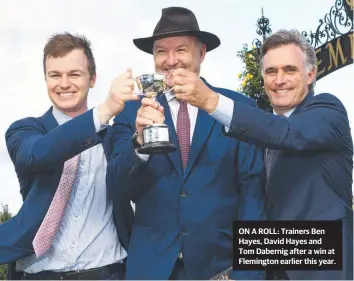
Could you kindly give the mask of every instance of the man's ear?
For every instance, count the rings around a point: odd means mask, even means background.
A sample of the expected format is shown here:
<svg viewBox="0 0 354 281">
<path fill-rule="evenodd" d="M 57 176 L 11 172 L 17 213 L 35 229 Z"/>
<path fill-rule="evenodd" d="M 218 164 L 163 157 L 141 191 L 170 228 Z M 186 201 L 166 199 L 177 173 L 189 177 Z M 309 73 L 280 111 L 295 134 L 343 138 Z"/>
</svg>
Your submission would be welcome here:
<svg viewBox="0 0 354 281">
<path fill-rule="evenodd" d="M 204 61 L 206 53 L 206 46 L 207 45 L 203 44 L 200 49 L 200 63 L 202 63 Z"/>
<path fill-rule="evenodd" d="M 313 67 L 315 68 L 311 68 L 313 69 L 309 71 L 307 77 L 307 85 L 310 86 L 312 84 L 316 77 L 317 71 L 316 67 Z"/>
<path fill-rule="evenodd" d="M 90 88 L 93 88 L 95 84 L 97 75 L 95 74 L 93 74 L 90 79 Z"/>
</svg>

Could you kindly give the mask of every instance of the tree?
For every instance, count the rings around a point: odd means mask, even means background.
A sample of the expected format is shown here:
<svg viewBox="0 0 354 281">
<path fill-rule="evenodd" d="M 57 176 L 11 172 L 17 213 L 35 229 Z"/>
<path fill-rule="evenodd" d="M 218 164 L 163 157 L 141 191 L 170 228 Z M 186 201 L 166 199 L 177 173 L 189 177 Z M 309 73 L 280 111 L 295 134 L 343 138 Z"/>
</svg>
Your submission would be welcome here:
<svg viewBox="0 0 354 281">
<path fill-rule="evenodd" d="M 2 211 L 0 213 L 0 223 L 4 222 L 8 220 L 12 217 L 12 215 L 9 211 L 8 205 L 2 205 Z"/>
<path fill-rule="evenodd" d="M 264 90 L 263 78 L 260 69 L 259 51 L 254 45 L 250 51 L 248 45 L 244 43 L 242 50 L 237 52 L 237 56 L 243 61 L 244 67 L 242 71 L 238 75 L 238 77 L 241 82 L 240 88 L 236 89 L 236 91 L 243 93 L 253 99 L 257 102 L 257 106 L 262 109 L 271 112 L 273 110 L 268 98 Z"/>
<path fill-rule="evenodd" d="M 12 217 L 12 215 L 9 211 L 8 205 L 2 205 L 2 211 L 0 211 L 0 224 L 8 220 Z M 6 279 L 7 271 L 7 265 L 0 265 L 0 280 L 4 280 Z"/>
</svg>

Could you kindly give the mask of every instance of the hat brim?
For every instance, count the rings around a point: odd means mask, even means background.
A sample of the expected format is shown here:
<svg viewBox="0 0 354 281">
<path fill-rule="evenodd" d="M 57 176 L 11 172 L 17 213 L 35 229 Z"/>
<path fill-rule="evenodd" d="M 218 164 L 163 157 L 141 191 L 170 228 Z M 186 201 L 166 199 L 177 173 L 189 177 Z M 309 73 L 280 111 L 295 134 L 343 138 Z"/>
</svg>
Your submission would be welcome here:
<svg viewBox="0 0 354 281">
<path fill-rule="evenodd" d="M 133 39 L 133 42 L 137 48 L 147 53 L 152 54 L 153 54 L 153 42 L 156 40 L 169 37 L 180 36 L 194 36 L 198 38 L 202 43 L 206 45 L 206 52 L 208 52 L 215 49 L 216 48 L 220 45 L 220 39 L 215 35 L 211 33 L 203 31 L 194 31 L 186 30 L 184 31 L 172 32 L 164 33 L 154 36 L 150 37 Z"/>
</svg>

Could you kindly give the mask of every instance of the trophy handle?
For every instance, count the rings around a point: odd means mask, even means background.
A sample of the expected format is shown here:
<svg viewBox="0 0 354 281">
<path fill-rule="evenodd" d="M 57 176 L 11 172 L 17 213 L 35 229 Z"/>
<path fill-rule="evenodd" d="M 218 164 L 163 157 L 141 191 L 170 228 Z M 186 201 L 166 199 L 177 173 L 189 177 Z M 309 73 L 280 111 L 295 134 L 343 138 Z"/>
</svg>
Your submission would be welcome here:
<svg viewBox="0 0 354 281">
<path fill-rule="evenodd" d="M 165 89 L 163 93 L 165 94 L 171 92 L 175 87 L 175 86 L 170 89 L 166 91 Z"/>
<path fill-rule="evenodd" d="M 140 96 L 143 97 L 144 95 L 143 93 L 139 91 L 139 88 L 137 83 L 138 83 L 136 79 L 135 77 L 134 79 L 133 75 L 131 78 L 133 79 L 135 85 L 134 86 L 134 90 L 136 85 L 136 89 L 137 88 L 139 92 L 137 92 L 133 91 L 133 94 L 140 97 Z"/>
<path fill-rule="evenodd" d="M 173 68 L 168 75 L 166 77 L 166 86 L 163 92 L 163 94 L 165 94 L 170 92 L 176 87 L 173 87 L 170 89 L 166 91 L 167 87 L 168 87 L 167 82 L 168 79 L 172 74 L 174 70 Z"/>
</svg>

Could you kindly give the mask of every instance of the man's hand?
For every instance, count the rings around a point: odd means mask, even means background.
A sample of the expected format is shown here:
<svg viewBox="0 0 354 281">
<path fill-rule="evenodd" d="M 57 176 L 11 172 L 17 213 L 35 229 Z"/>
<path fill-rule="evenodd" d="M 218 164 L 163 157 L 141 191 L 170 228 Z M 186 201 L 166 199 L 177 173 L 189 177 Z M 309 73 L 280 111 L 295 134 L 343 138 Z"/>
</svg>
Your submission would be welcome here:
<svg viewBox="0 0 354 281">
<path fill-rule="evenodd" d="M 113 80 L 108 97 L 106 99 L 98 108 L 99 117 L 102 125 L 108 123 L 110 119 L 121 112 L 124 108 L 125 102 L 129 100 L 139 100 L 138 96 L 134 94 L 134 82 L 132 76 L 132 70 L 128 69 L 126 72 L 120 75 Z"/>
<path fill-rule="evenodd" d="M 164 108 L 158 102 L 148 98 L 143 98 L 142 100 L 142 104 L 137 113 L 136 123 L 136 127 L 138 134 L 137 142 L 138 140 L 139 144 L 142 144 L 143 136 L 143 130 L 146 126 L 154 124 L 163 124 L 165 119 L 164 112 Z"/>
<path fill-rule="evenodd" d="M 172 83 L 174 87 L 174 92 L 178 100 L 185 101 L 192 105 L 204 110 L 210 114 L 214 112 L 217 106 L 219 97 L 217 93 L 213 91 L 206 85 L 197 74 L 186 69 L 179 68 L 173 71 L 172 76 Z"/>
</svg>

